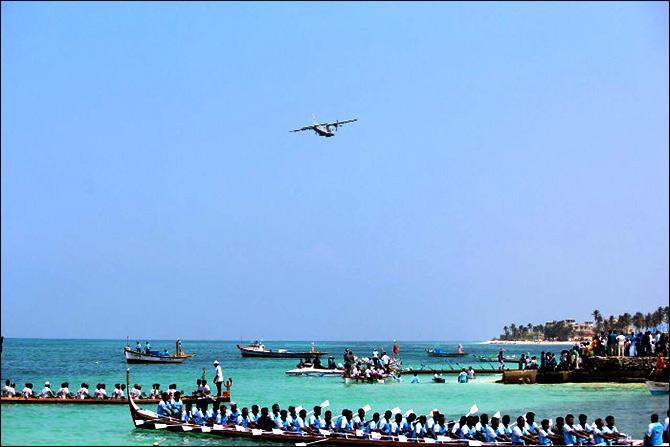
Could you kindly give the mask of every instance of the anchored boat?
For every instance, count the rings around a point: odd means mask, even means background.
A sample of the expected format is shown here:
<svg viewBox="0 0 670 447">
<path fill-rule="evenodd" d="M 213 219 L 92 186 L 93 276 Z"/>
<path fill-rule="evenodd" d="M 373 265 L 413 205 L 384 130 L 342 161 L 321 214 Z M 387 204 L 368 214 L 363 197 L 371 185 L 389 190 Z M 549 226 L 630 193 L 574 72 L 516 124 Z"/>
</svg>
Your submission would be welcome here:
<svg viewBox="0 0 670 447">
<path fill-rule="evenodd" d="M 243 357 L 283 358 L 305 358 L 324 355 L 328 352 L 321 352 L 317 350 L 315 345 L 313 342 L 311 345 L 310 351 L 306 352 L 301 352 L 289 351 L 285 349 L 278 349 L 276 350 L 268 349 L 261 343 L 256 341 L 246 346 L 237 345 L 237 347 L 240 351 Z"/>
<path fill-rule="evenodd" d="M 467 355 L 467 353 L 463 352 L 448 352 L 440 348 L 432 348 L 426 350 L 429 356 L 434 357 L 462 357 Z"/>
<path fill-rule="evenodd" d="M 297 368 L 284 372 L 288 375 L 293 376 L 320 377 L 343 377 L 344 369 L 328 369 L 309 367 L 305 368 Z"/>
<path fill-rule="evenodd" d="M 128 344 L 124 348 L 124 353 L 127 363 L 157 363 L 166 364 L 181 363 L 191 357 L 195 356 L 195 354 L 184 353 L 181 349 L 181 344 L 180 340 L 177 340 L 176 345 L 176 353 L 171 355 L 162 354 L 159 350 L 146 352 L 137 350 L 132 350 Z"/>
<path fill-rule="evenodd" d="M 666 382 L 644 381 L 649 391 L 653 395 L 666 395 L 670 394 L 669 388 L 670 382 Z"/>
</svg>

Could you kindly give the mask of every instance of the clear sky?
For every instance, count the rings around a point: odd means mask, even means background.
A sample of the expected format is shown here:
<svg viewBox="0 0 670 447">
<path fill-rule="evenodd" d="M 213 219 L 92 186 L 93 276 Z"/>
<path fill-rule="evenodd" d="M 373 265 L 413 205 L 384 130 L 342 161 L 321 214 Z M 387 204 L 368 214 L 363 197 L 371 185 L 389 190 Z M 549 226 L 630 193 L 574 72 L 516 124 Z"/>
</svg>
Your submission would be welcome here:
<svg viewBox="0 0 670 447">
<path fill-rule="evenodd" d="M 271 339 L 483 339 L 499 334 L 506 323 L 537 323 L 560 318 L 587 319 L 595 307 L 605 314 L 652 310 L 668 301 L 668 153 L 668 3 L 237 3 L 2 3 L 2 234 L 2 334 L 9 337 Z M 288 131 L 311 123 L 313 113 L 320 121 L 359 118 L 332 138 Z"/>
</svg>

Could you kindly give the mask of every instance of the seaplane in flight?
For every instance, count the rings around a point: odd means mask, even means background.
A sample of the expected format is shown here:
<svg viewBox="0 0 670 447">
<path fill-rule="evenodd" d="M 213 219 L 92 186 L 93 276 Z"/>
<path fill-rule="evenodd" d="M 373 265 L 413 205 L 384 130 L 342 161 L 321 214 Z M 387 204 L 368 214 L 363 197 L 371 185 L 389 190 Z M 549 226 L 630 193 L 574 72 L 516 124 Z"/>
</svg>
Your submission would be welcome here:
<svg viewBox="0 0 670 447">
<path fill-rule="evenodd" d="M 357 121 L 357 119 L 351 119 L 342 121 L 338 121 L 329 123 L 317 123 L 315 118 L 313 118 L 313 123 L 314 124 L 290 131 L 291 132 L 298 132 L 302 131 L 311 130 L 315 131 L 319 136 L 326 137 L 333 137 L 339 126 Z"/>
</svg>

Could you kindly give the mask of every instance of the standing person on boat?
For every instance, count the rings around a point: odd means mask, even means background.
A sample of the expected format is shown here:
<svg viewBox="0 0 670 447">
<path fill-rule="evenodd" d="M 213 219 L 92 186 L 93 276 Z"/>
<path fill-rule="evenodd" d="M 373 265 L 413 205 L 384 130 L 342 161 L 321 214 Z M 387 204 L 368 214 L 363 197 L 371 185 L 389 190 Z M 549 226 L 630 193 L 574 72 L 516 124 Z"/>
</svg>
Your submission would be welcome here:
<svg viewBox="0 0 670 447">
<path fill-rule="evenodd" d="M 461 355 L 464 354 L 463 347 L 462 349 L 462 344 L 459 343 L 457 346 L 457 353 Z"/>
<path fill-rule="evenodd" d="M 50 387 L 50 383 L 51 382 L 47 381 L 44 383 L 44 387 L 39 396 L 41 398 L 51 398 L 55 397 L 55 395 L 51 389 Z"/>
<path fill-rule="evenodd" d="M 140 341 L 138 341 L 140 340 L 136 341 L 136 350 L 137 352 L 141 352 L 142 350 Z"/>
<path fill-rule="evenodd" d="M 501 349 L 498 354 L 498 360 L 499 364 L 498 366 L 498 370 L 503 371 L 505 366 L 504 356 L 504 352 L 503 349 Z"/>
<path fill-rule="evenodd" d="M 8 378 L 5 382 L 5 386 L 3 387 L 2 394 L 3 397 L 13 397 L 17 394 L 16 393 L 15 389 L 11 386 L 11 382 Z"/>
<path fill-rule="evenodd" d="M 396 340 L 394 338 L 393 342 L 392 357 L 394 360 L 395 358 L 395 357 L 399 355 L 399 347 Z"/>
<path fill-rule="evenodd" d="M 151 347 L 151 346 L 148 340 L 146 341 L 145 342 L 145 353 L 148 354 L 150 353 Z"/>
<path fill-rule="evenodd" d="M 213 365 L 215 369 L 215 373 L 213 381 L 216 386 L 217 390 L 217 397 L 221 396 L 222 395 L 222 391 L 223 377 L 222 369 L 218 360 L 213 361 Z"/>
</svg>

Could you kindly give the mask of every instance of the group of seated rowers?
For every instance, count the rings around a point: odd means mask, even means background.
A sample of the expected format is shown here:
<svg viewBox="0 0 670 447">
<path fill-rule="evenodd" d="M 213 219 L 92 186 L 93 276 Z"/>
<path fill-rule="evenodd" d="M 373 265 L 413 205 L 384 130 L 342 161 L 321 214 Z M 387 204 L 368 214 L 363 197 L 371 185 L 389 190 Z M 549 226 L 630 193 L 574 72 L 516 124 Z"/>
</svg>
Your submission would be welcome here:
<svg viewBox="0 0 670 447">
<path fill-rule="evenodd" d="M 32 383 L 26 383 L 20 394 L 16 391 L 14 383 L 7 379 L 3 388 L 2 393 L 2 397 L 46 398 L 77 399 L 87 399 L 91 398 L 98 399 L 124 399 L 126 386 L 123 384 L 116 384 L 111 396 L 107 394 L 106 385 L 101 383 L 97 384 L 93 395 L 90 394 L 90 385 L 87 383 L 82 383 L 80 389 L 76 392 L 69 391 L 69 382 L 63 382 L 58 390 L 54 392 L 51 388 L 49 381 L 46 381 L 41 392 L 36 392 Z"/>
<path fill-rule="evenodd" d="M 63 382 L 57 391 L 53 391 L 49 381 L 45 382 L 43 389 L 39 392 L 35 391 L 33 383 L 27 383 L 20 393 L 16 391 L 16 385 L 7 379 L 2 390 L 2 397 L 45 398 L 78 399 L 125 399 L 126 384 L 114 384 L 114 390 L 108 395 L 105 383 L 97 383 L 94 391 L 91 395 L 89 383 L 82 382 L 79 390 L 75 392 L 70 391 L 68 382 Z M 142 391 L 142 386 L 136 383 L 129 392 L 133 399 L 159 399 L 163 393 L 160 389 L 160 384 L 152 384 L 152 389 L 148 395 Z M 207 396 L 211 394 L 211 390 L 205 379 L 198 379 L 196 384 L 197 388 L 193 392 L 192 396 Z M 177 384 L 170 384 L 167 391 L 170 396 L 174 395 L 177 391 Z"/>
<path fill-rule="evenodd" d="M 400 413 L 393 414 L 391 410 L 384 411 L 383 417 L 378 411 L 367 421 L 365 409 L 360 408 L 355 416 L 351 410 L 345 409 L 335 419 L 329 409 L 323 415 L 321 406 L 315 406 L 309 417 L 307 411 L 301 407 L 290 406 L 285 410 L 275 403 L 270 410 L 266 407 L 251 405 L 251 412 L 246 406 L 239 411 L 235 402 L 230 404 L 230 409 L 216 402 L 210 411 L 206 403 L 193 407 L 191 403 L 183 404 L 179 392 L 172 397 L 164 392 L 156 410 L 159 416 L 179 419 L 183 422 L 201 425 L 239 426 L 270 431 L 274 429 L 302 434 L 320 435 L 325 430 L 336 436 L 354 436 L 379 439 L 391 436 L 404 436 L 409 439 L 446 437 L 463 440 L 478 440 L 484 442 L 509 442 L 519 445 L 527 444 L 538 445 L 576 445 L 581 444 L 610 445 L 627 436 L 616 429 L 614 416 L 607 416 L 604 421 L 598 417 L 592 425 L 587 424 L 587 415 L 580 414 L 577 422 L 572 414 L 557 418 L 552 428 L 548 419 L 543 419 L 538 425 L 533 412 L 517 417 L 516 422 L 511 424 L 509 415 L 489 418 L 488 414 L 461 416 L 459 421 L 446 421 L 445 415 L 434 409 L 429 416 L 410 413 L 405 417 Z"/>
</svg>

